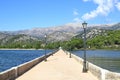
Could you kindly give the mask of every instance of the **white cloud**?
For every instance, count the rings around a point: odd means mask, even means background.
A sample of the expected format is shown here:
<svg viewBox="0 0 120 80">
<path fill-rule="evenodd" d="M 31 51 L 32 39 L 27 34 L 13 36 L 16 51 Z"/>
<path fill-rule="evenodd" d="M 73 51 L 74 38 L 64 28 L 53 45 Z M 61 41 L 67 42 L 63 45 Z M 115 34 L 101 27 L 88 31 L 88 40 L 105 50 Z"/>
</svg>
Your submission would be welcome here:
<svg viewBox="0 0 120 80">
<path fill-rule="evenodd" d="M 120 3 L 119 1 L 116 5 L 117 9 L 120 10 Z"/>
<path fill-rule="evenodd" d="M 81 19 L 77 16 L 79 16 L 78 10 L 76 9 L 74 9 L 73 14 L 76 18 L 73 19 L 74 22 L 81 22 Z"/>
<path fill-rule="evenodd" d="M 78 10 L 74 10 L 73 12 L 73 16 L 74 15 L 76 16 L 80 14 L 76 11 Z"/>
<path fill-rule="evenodd" d="M 76 22 L 81 22 L 81 19 L 77 17 L 72 20 Z"/>
<path fill-rule="evenodd" d="M 83 15 L 82 18 L 84 20 L 89 20 L 89 19 L 97 17 L 98 15 L 102 15 L 105 16 L 109 14 L 114 7 L 114 0 L 92 0 L 94 3 L 98 5 L 98 7 L 94 10 L 90 12 Z M 83 1 L 87 1 L 89 0 L 85 0 Z"/>
</svg>

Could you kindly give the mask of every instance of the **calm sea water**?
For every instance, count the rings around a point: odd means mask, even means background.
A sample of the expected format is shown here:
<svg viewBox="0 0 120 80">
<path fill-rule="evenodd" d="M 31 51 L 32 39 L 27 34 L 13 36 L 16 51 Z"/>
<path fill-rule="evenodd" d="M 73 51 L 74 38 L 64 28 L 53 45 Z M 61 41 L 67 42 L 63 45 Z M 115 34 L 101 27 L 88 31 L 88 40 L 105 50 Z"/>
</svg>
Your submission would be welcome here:
<svg viewBox="0 0 120 80">
<path fill-rule="evenodd" d="M 44 55 L 45 51 L 43 50 L 0 50 L 0 72 L 4 71 L 10 68 L 24 63 L 34 59 L 43 55 Z M 46 53 L 52 52 L 54 50 L 46 50 Z"/>
<path fill-rule="evenodd" d="M 87 55 L 87 59 L 88 61 L 93 63 L 94 64 L 99 66 L 105 69 L 115 72 L 119 72 L 120 74 L 120 51 L 118 50 L 87 50 L 86 55 Z M 80 50 L 82 51 L 73 51 L 72 53 L 83 58 L 84 51 Z"/>
</svg>

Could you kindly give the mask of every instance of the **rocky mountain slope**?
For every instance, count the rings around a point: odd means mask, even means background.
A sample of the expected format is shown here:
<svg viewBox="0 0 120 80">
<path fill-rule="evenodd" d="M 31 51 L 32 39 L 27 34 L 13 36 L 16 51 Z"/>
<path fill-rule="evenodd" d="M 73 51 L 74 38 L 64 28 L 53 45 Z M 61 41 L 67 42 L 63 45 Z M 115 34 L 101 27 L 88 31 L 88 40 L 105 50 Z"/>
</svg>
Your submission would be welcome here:
<svg viewBox="0 0 120 80">
<path fill-rule="evenodd" d="M 31 36 L 37 37 L 41 39 L 44 39 L 45 33 L 47 36 L 48 41 L 53 42 L 54 41 L 58 41 L 69 40 L 70 39 L 78 33 L 76 32 L 78 32 L 82 30 L 81 25 L 80 23 L 70 23 L 68 24 L 67 24 L 60 26 L 44 28 L 35 28 L 28 30 L 23 30 L 11 32 L 3 32 L 5 33 L 14 35 L 12 34 L 16 35 L 21 34 L 23 34 Z"/>
<path fill-rule="evenodd" d="M 93 25 L 88 27 L 86 31 L 86 37 L 89 38 L 93 38 L 97 36 L 98 35 L 106 35 L 106 31 L 111 30 L 120 30 L 120 23 L 117 23 L 117 24 L 103 25 Z M 83 38 L 84 36 L 84 32 L 82 31 L 80 31 L 78 35 L 77 35 L 74 37 Z"/>
<path fill-rule="evenodd" d="M 49 42 L 60 41 L 70 40 L 71 38 L 77 35 L 79 35 L 77 36 L 83 35 L 83 31 L 82 26 L 80 23 L 70 23 L 68 24 L 67 24 L 60 26 L 44 28 L 36 28 L 28 30 L 17 31 L 11 32 L 4 32 L 0 33 L 0 37 L 1 43 L 4 43 L 14 36 L 14 37 L 18 35 L 23 34 L 30 37 L 31 36 L 35 38 L 37 37 L 38 38 L 33 40 L 41 39 L 39 40 L 44 40 L 45 33 L 47 35 L 47 39 Z M 90 38 L 94 37 L 99 34 L 101 34 L 105 31 L 103 30 L 119 30 L 120 28 L 120 23 L 116 23 L 118 24 L 104 25 L 89 25 L 87 28 L 87 37 Z M 22 38 L 26 40 L 28 37 L 26 38 Z"/>
<path fill-rule="evenodd" d="M 44 34 L 48 34 L 48 35 L 53 33 L 56 32 L 62 32 L 71 33 L 75 33 L 81 30 L 81 26 L 82 27 L 80 23 L 68 23 L 70 24 L 66 24 L 61 26 L 57 26 L 45 28 L 36 28 L 28 30 L 18 31 L 15 32 L 18 34 L 25 34 L 29 35 L 36 36 L 40 37 L 46 35 Z"/>
</svg>

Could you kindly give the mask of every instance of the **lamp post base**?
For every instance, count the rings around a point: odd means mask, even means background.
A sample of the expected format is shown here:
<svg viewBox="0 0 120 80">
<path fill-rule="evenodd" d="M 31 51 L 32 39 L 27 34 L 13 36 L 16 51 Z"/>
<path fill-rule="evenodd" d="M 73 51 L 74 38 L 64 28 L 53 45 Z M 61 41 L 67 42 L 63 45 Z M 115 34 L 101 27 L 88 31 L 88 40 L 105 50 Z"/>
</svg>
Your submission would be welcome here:
<svg viewBox="0 0 120 80">
<path fill-rule="evenodd" d="M 84 68 L 83 67 L 83 71 L 85 74 L 88 70 Z"/>
<path fill-rule="evenodd" d="M 83 66 L 83 72 L 87 72 L 88 70 L 86 65 L 86 61 L 84 61 Z"/>
<path fill-rule="evenodd" d="M 48 59 L 43 60 L 46 62 L 47 60 Z"/>
<path fill-rule="evenodd" d="M 71 58 L 71 52 L 69 55 L 69 58 Z"/>
<path fill-rule="evenodd" d="M 44 60 L 46 63 L 47 60 L 46 55 Z"/>
</svg>

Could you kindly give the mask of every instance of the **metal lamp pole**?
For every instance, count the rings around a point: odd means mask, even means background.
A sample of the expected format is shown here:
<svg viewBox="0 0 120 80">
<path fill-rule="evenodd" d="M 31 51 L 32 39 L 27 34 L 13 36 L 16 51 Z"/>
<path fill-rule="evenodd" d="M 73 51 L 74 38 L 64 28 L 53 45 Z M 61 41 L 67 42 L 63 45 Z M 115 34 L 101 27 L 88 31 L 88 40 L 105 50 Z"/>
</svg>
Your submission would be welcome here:
<svg viewBox="0 0 120 80">
<path fill-rule="evenodd" d="M 45 61 L 47 61 L 46 52 L 46 46 L 47 40 L 46 42 L 47 35 L 45 33 Z"/>
<path fill-rule="evenodd" d="M 71 58 L 71 45 L 70 46 L 70 51 L 69 58 Z M 70 44 L 71 44 L 71 40 L 70 39 Z"/>
<path fill-rule="evenodd" d="M 86 31 L 87 23 L 85 21 L 81 24 L 83 25 L 84 33 L 84 57 L 83 68 L 83 72 L 87 72 L 87 68 L 86 61 Z"/>
</svg>

